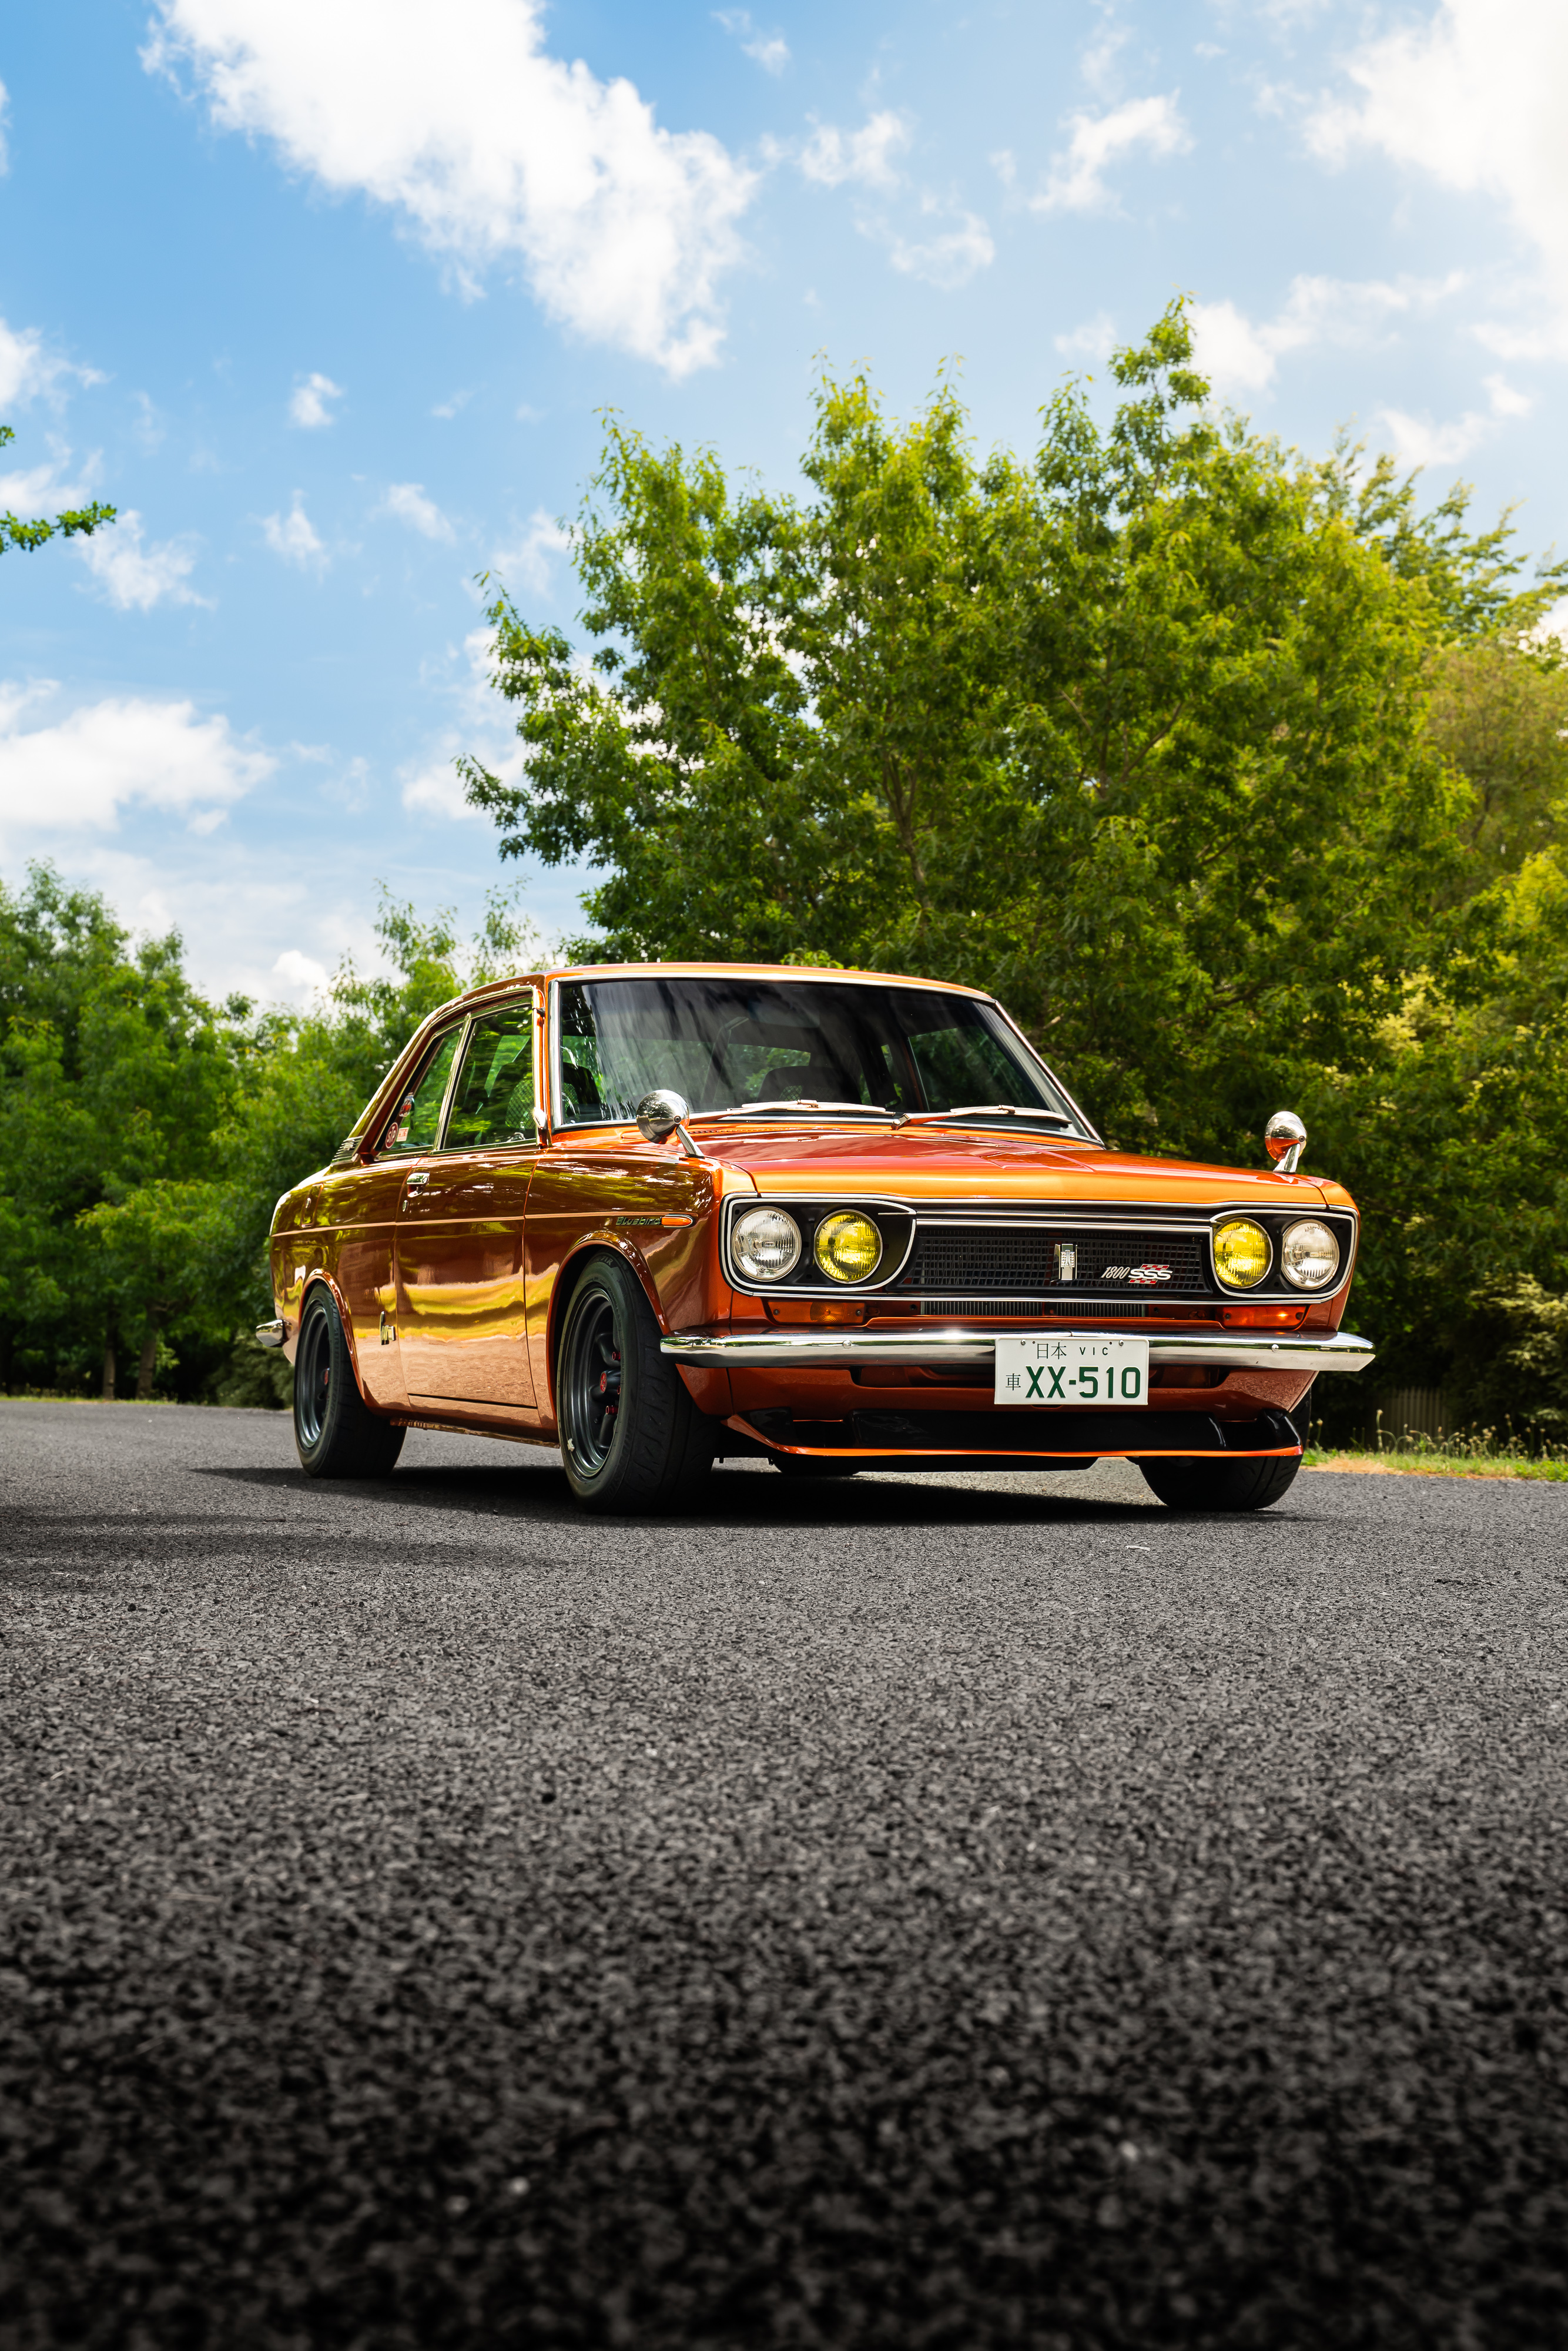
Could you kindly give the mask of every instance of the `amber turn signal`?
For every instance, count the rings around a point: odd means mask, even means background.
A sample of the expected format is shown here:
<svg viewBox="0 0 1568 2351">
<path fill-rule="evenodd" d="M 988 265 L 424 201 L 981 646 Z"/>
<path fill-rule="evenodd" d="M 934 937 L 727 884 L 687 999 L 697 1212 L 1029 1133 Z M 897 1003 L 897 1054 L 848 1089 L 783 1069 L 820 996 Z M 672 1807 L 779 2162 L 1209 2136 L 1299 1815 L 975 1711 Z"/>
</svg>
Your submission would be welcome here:
<svg viewBox="0 0 1568 2351">
<path fill-rule="evenodd" d="M 1244 1328 L 1293 1330 L 1300 1327 L 1306 1311 L 1305 1306 L 1238 1305 L 1224 1307 L 1221 1311 L 1222 1327 L 1232 1329 Z"/>
</svg>

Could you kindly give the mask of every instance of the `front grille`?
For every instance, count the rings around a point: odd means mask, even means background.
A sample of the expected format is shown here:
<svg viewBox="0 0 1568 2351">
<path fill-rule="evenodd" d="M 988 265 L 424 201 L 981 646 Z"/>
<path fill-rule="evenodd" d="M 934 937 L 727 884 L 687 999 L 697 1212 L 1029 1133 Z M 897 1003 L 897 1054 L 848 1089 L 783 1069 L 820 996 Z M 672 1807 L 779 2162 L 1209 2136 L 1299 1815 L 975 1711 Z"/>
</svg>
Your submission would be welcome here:
<svg viewBox="0 0 1568 2351">
<path fill-rule="evenodd" d="M 896 1287 L 919 1293 L 947 1293 L 969 1302 L 984 1297 L 1029 1300 L 1022 1311 L 1039 1311 L 1034 1302 L 1047 1301 L 1052 1313 L 1070 1308 L 1074 1297 L 1093 1299 L 1143 1292 L 1145 1302 L 1158 1311 L 1156 1298 L 1208 1294 L 1204 1232 L 1109 1231 L 1097 1228 L 997 1228 L 976 1227 L 920 1231 L 909 1265 Z M 1168 1268 L 1168 1278 L 1129 1285 L 1128 1275 L 1145 1269 Z M 1063 1250 L 1071 1251 L 1071 1280 L 1061 1280 L 1058 1271 Z M 990 1312 L 1009 1311 L 992 1303 Z"/>
<path fill-rule="evenodd" d="M 1018 1300 L 986 1297 L 961 1299 L 924 1299 L 919 1311 L 925 1316 L 952 1321 L 976 1317 L 1038 1319 L 1045 1315 L 1057 1320 L 1077 1314 L 1092 1315 L 1094 1319 L 1141 1319 L 1156 1311 L 1145 1303 L 1115 1299 L 1081 1303 L 1059 1292 L 1046 1299 Z"/>
</svg>

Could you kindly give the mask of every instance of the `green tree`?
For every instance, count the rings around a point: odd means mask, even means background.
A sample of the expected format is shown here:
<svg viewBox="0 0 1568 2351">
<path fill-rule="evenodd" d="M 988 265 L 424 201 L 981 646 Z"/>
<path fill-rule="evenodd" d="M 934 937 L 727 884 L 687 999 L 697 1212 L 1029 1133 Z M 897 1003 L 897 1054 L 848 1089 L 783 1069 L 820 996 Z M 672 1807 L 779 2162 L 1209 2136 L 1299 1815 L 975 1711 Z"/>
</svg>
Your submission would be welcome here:
<svg viewBox="0 0 1568 2351">
<path fill-rule="evenodd" d="M 162 1180 L 130 1190 L 82 1212 L 77 1224 L 92 1244 L 89 1260 L 96 1288 L 121 1329 L 140 1332 L 140 1353 L 135 1395 L 139 1401 L 152 1397 L 162 1336 L 181 1322 L 208 1339 L 223 1341 L 232 1333 L 234 1232 L 236 1203 L 232 1188 L 221 1183 Z"/>
<path fill-rule="evenodd" d="M 1550 1172 L 1567 1144 L 1552 867 L 1529 863 L 1561 838 L 1562 683 L 1541 628 L 1566 567 L 1529 564 L 1508 517 L 1477 530 L 1463 486 L 1422 512 L 1415 477 L 1345 442 L 1314 462 L 1209 411 L 1181 304 L 1111 365 L 1118 403 L 1103 424 L 1080 382 L 1050 402 L 1034 459 L 976 455 L 949 386 L 909 425 L 891 424 L 864 381 L 822 387 L 800 497 L 730 483 L 713 452 L 655 451 L 616 423 L 574 534 L 589 656 L 495 595 L 496 685 L 517 708 L 528 764 L 518 784 L 464 762 L 469 798 L 498 824 L 502 853 L 591 863 L 587 953 L 768 957 L 913 969 L 994 986 L 1120 1144 L 1201 1157 L 1252 1157 L 1262 1120 L 1289 1100 L 1314 1121 L 1314 1155 L 1365 1196 L 1363 1301 L 1398 1378 L 1452 1364 L 1482 1271 L 1562 1284 L 1568 1225 Z"/>
<path fill-rule="evenodd" d="M 1568 840 L 1568 670 L 1555 638 L 1535 639 L 1510 631 L 1446 643 L 1434 655 L 1429 684 L 1428 725 L 1433 743 L 1467 786 L 1469 797 L 1458 823 L 1464 857 L 1458 883 L 1467 897 L 1521 870 L 1535 853 Z"/>
<path fill-rule="evenodd" d="M 112 1395 L 125 1353 L 136 1355 L 138 1395 L 169 1375 L 185 1395 L 217 1388 L 249 1401 L 279 1401 L 273 1364 L 248 1345 L 234 1361 L 236 1334 L 269 1311 L 264 1245 L 277 1195 L 331 1156 L 390 1063 L 427 1014 L 476 980 L 517 965 L 536 943 L 507 893 L 494 893 L 479 935 L 465 946 L 447 914 L 423 921 L 412 907 L 384 901 L 378 926 L 383 970 L 364 976 L 345 963 L 318 1002 L 302 1013 L 257 1010 L 242 998 L 214 1008 L 190 986 L 177 936 L 134 942 L 96 893 L 69 888 L 47 867 L 34 867 L 22 892 L 0 893 L 0 1381 L 79 1387 L 89 1371 Z"/>
<path fill-rule="evenodd" d="M 121 1330 L 117 1294 L 103 1288 L 82 1215 L 153 1184 L 209 1181 L 213 1136 L 242 1084 L 235 1006 L 216 1011 L 189 986 L 177 935 L 134 944 L 95 893 L 69 890 L 49 868 L 35 867 L 20 894 L 0 889 L 0 1200 L 6 1204 L 0 1228 L 0 1365 L 8 1382 L 16 1376 L 18 1355 L 53 1379 L 96 1350 L 112 1388 L 115 1353 L 123 1339 L 141 1343 L 141 1330 Z"/>
<path fill-rule="evenodd" d="M 51 521 L 46 518 L 24 519 L 8 511 L 0 514 L 0 554 L 9 549 L 33 552 L 57 536 L 66 537 L 87 536 L 118 518 L 116 507 L 96 502 L 86 507 L 63 510 Z M 15 429 L 0 423 L 0 449 L 15 439 Z"/>
</svg>

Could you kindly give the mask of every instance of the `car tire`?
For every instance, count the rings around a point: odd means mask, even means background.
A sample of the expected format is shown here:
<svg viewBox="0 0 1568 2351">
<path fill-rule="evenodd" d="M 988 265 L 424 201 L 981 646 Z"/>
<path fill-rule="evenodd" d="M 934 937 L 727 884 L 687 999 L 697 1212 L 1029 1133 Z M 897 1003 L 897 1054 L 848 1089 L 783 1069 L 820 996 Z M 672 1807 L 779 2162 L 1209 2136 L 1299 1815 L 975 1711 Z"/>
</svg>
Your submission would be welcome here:
<svg viewBox="0 0 1568 2351">
<path fill-rule="evenodd" d="M 658 1324 L 635 1274 L 620 1259 L 605 1255 L 590 1259 L 565 1307 L 556 1360 L 556 1407 L 565 1473 L 575 1499 L 593 1511 L 643 1516 L 679 1507 L 691 1498 L 713 1466 L 716 1425 L 698 1410 L 675 1367 L 661 1352 Z"/>
<path fill-rule="evenodd" d="M 307 1476 L 350 1479 L 380 1479 L 390 1475 L 402 1449 L 405 1431 L 371 1411 L 361 1395 L 337 1304 L 325 1285 L 318 1283 L 308 1291 L 301 1318 L 294 1375 L 293 1416 L 295 1438 L 300 1464 Z"/>
<path fill-rule="evenodd" d="M 1266 1509 L 1282 1498 L 1293 1483 L 1301 1464 L 1298 1457 L 1245 1459 L 1140 1461 L 1142 1475 L 1157 1498 L 1170 1509 L 1185 1512 L 1243 1512 Z"/>
<path fill-rule="evenodd" d="M 801 1456 L 776 1454 L 769 1456 L 774 1468 L 791 1479 L 844 1479 L 856 1475 L 860 1465 L 851 1461 L 839 1461 L 819 1456 Z"/>
</svg>

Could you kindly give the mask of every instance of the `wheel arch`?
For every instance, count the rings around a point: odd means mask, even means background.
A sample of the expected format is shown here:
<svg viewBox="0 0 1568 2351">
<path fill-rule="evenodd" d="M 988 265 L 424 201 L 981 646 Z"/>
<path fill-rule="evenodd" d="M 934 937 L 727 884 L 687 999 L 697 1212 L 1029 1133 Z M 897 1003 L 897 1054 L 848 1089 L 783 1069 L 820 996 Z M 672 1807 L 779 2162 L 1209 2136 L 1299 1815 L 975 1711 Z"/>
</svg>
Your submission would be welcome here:
<svg viewBox="0 0 1568 2351">
<path fill-rule="evenodd" d="M 596 1258 L 610 1258 L 628 1267 L 637 1278 L 662 1332 L 667 1335 L 670 1327 L 651 1274 L 643 1258 L 618 1235 L 601 1232 L 584 1236 L 563 1261 L 551 1290 L 546 1329 L 546 1373 L 549 1412 L 559 1426 L 557 1375 L 559 1340 L 562 1322 L 572 1294 Z"/>
<path fill-rule="evenodd" d="M 366 1394 L 359 1363 L 351 1314 L 335 1277 L 324 1269 L 317 1269 L 308 1275 L 301 1293 L 298 1332 L 302 1332 L 305 1316 L 313 1298 L 319 1291 L 325 1290 L 335 1306 L 356 1388 L 367 1408 L 384 1417 L 380 1409 Z"/>
</svg>

